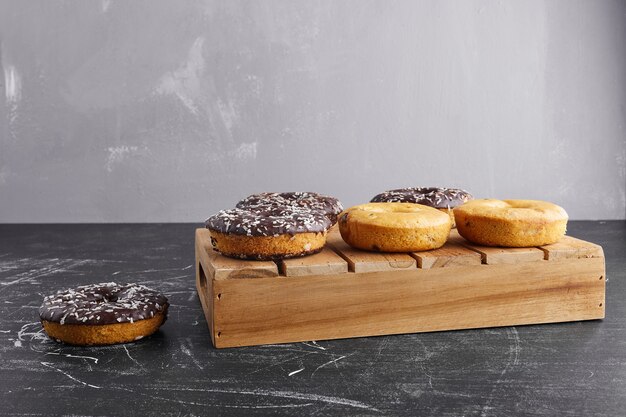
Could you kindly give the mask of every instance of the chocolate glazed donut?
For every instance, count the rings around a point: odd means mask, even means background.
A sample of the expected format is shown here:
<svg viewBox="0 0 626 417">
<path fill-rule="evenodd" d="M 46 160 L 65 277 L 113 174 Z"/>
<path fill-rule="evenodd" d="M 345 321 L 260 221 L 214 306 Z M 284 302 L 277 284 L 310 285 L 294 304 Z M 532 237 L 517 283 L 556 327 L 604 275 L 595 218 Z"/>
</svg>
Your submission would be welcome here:
<svg viewBox="0 0 626 417">
<path fill-rule="evenodd" d="M 165 296 L 143 285 L 131 284 L 119 284 L 111 282 L 83 286 L 58 292 L 45 298 L 39 310 L 39 314 L 44 328 L 50 337 L 56 340 L 77 345 L 102 345 L 134 341 L 154 333 L 166 319 L 169 303 Z"/>
<path fill-rule="evenodd" d="M 318 252 L 323 248 L 331 222 L 326 213 L 295 206 L 256 206 L 252 208 L 238 208 L 221 211 L 207 219 L 206 228 L 210 230 L 212 244 L 214 249 L 226 256 L 243 259 L 264 260 L 281 259 L 302 256 Z"/>
<path fill-rule="evenodd" d="M 327 196 L 312 192 L 284 192 L 282 193 L 270 192 L 253 194 L 238 202 L 236 207 L 241 208 L 264 211 L 278 208 L 295 207 L 318 211 L 325 213 L 333 225 L 337 222 L 337 216 L 344 209 L 339 200 L 333 197 Z"/>
<path fill-rule="evenodd" d="M 391 190 L 381 193 L 372 198 L 370 202 L 396 202 L 413 203 L 425 205 L 439 209 L 450 209 L 458 206 L 472 199 L 472 195 L 466 191 L 461 189 L 428 187 L 416 187 L 414 188 L 407 188 Z"/>
</svg>

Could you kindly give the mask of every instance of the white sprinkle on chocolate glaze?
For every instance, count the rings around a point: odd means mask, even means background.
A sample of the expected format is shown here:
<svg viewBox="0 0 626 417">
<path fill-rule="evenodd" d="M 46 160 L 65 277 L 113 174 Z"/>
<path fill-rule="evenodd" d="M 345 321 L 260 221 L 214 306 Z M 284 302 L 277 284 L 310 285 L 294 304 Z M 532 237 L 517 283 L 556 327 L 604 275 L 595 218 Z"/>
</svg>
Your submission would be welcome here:
<svg viewBox="0 0 626 417">
<path fill-rule="evenodd" d="M 250 236 L 275 236 L 288 234 L 292 236 L 299 233 L 320 232 L 326 232 L 331 226 L 331 222 L 327 215 L 323 212 L 300 207 L 288 207 L 254 208 L 238 208 L 221 211 L 207 219 L 206 225 L 208 229 L 223 233 Z"/>
<path fill-rule="evenodd" d="M 467 190 L 448 188 L 424 187 L 416 187 L 414 188 L 408 188 L 391 190 L 377 195 L 372 198 L 371 202 L 396 202 L 421 204 L 440 209 L 448 209 L 456 207 L 474 198 Z"/>
<path fill-rule="evenodd" d="M 103 325 L 117 323 L 131 323 L 143 319 L 147 313 L 151 317 L 158 312 L 166 312 L 169 305 L 165 296 L 145 286 L 136 284 L 119 284 L 111 282 L 82 286 L 72 289 L 62 290 L 53 295 L 45 297 L 39 312 L 41 319 L 62 324 L 78 324 Z"/>
<path fill-rule="evenodd" d="M 281 193 L 271 192 L 264 192 L 266 193 L 253 194 L 238 202 L 236 207 L 266 211 L 278 208 L 295 207 L 324 212 L 329 218 L 332 224 L 336 223 L 338 214 L 343 211 L 343 207 L 340 201 L 333 197 L 323 195 L 313 192 L 285 192 Z"/>
</svg>

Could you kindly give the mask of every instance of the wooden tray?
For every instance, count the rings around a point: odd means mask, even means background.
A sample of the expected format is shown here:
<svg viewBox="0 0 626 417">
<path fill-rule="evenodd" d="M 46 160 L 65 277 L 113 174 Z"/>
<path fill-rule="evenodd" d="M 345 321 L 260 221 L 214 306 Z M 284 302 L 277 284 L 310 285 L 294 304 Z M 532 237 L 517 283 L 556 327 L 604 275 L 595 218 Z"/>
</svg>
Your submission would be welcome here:
<svg viewBox="0 0 626 417">
<path fill-rule="evenodd" d="M 246 261 L 224 257 L 212 250 L 208 229 L 196 229 L 196 284 L 214 346 L 218 348 L 366 336 L 601 319 L 605 313 L 605 263 L 602 247 L 568 236 L 556 244 L 533 248 L 492 248 L 468 244 L 454 229 L 444 248 L 425 252 L 402 254 L 382 254 L 355 250 L 345 244 L 336 230 L 329 234 L 328 245 L 320 254 L 278 262 Z"/>
</svg>

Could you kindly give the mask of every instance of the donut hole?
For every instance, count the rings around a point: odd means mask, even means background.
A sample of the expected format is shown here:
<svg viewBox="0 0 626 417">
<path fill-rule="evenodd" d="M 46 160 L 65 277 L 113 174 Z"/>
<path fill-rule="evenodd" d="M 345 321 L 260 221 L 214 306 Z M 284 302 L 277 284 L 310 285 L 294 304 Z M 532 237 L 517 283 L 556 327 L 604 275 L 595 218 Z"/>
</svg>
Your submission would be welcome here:
<svg viewBox="0 0 626 417">
<path fill-rule="evenodd" d="M 125 291 L 113 291 L 108 288 L 103 288 L 99 291 L 94 293 L 94 301 L 99 304 L 100 303 L 115 303 L 121 300 L 130 298 L 130 295 Z"/>
</svg>

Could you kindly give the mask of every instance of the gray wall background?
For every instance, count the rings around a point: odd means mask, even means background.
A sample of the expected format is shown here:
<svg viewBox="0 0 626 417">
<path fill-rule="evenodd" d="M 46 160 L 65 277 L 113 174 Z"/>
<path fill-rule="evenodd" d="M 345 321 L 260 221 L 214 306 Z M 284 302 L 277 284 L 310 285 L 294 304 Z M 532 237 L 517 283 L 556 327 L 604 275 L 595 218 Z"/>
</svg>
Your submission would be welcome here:
<svg viewBox="0 0 626 417">
<path fill-rule="evenodd" d="M 407 186 L 454 186 L 468 189 L 478 197 L 546 199 L 565 206 L 573 219 L 624 219 L 626 215 L 626 3 L 622 1 L 158 1 L 0 1 L 0 222 L 198 222 L 252 192 L 276 190 L 313 190 L 338 196 L 347 205 L 357 204 L 386 189 Z"/>
</svg>

